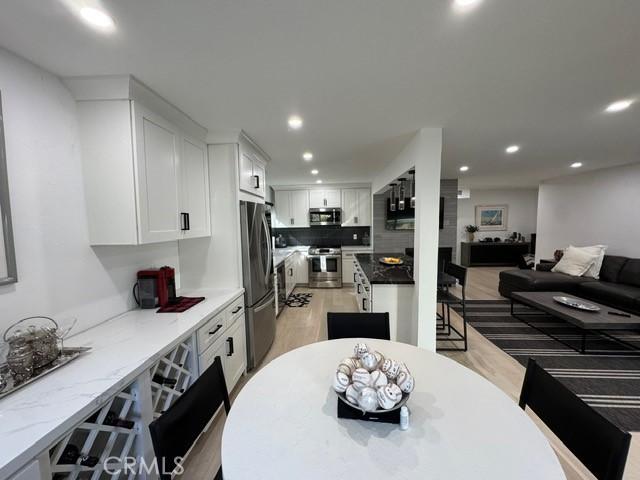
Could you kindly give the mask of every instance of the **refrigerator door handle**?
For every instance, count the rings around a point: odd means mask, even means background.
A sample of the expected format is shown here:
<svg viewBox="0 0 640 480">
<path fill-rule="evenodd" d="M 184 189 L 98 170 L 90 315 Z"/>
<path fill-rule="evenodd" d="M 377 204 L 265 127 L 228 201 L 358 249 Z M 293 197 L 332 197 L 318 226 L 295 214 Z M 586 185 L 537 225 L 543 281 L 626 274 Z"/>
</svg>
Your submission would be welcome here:
<svg viewBox="0 0 640 480">
<path fill-rule="evenodd" d="M 262 216 L 262 221 L 264 229 L 264 234 L 266 238 L 267 248 L 267 267 L 265 273 L 265 284 L 268 285 L 270 280 L 272 267 L 273 257 L 272 247 L 271 243 L 271 239 L 269 235 L 269 229 L 267 221 L 266 216 Z"/>
</svg>

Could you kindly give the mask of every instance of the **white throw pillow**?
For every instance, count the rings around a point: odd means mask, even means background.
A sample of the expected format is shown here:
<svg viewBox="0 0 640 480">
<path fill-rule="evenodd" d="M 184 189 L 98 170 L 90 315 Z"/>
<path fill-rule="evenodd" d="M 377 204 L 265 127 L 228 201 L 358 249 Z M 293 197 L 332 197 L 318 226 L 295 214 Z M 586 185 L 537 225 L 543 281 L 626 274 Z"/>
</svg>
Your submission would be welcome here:
<svg viewBox="0 0 640 480">
<path fill-rule="evenodd" d="M 570 246 L 576 249 L 579 249 L 590 255 L 598 255 L 598 258 L 594 264 L 585 272 L 583 276 L 590 277 L 595 279 L 599 279 L 599 275 L 602 265 L 607 245 L 598 245 L 582 247 L 576 247 L 572 245 Z"/>
<path fill-rule="evenodd" d="M 562 258 L 552 269 L 552 272 L 562 273 L 573 276 L 582 276 L 593 266 L 600 255 L 595 255 L 589 254 L 580 249 L 571 246 L 566 249 Z"/>
</svg>

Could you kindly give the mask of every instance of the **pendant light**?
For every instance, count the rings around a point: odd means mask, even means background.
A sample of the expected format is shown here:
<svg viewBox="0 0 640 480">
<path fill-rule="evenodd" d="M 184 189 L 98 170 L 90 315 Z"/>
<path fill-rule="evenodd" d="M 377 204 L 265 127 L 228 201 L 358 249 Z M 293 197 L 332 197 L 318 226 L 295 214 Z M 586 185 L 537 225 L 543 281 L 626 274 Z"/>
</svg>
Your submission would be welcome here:
<svg viewBox="0 0 640 480">
<path fill-rule="evenodd" d="M 410 170 L 409 173 L 411 175 L 411 179 L 409 183 L 409 187 L 410 207 L 411 208 L 415 209 L 415 170 Z"/>
<path fill-rule="evenodd" d="M 403 177 L 398 179 L 400 183 L 399 187 L 398 202 L 398 209 L 401 211 L 405 210 L 405 205 L 406 187 L 405 189 L 406 179 Z"/>
<path fill-rule="evenodd" d="M 392 188 L 390 188 L 390 201 L 389 210 L 393 212 L 396 211 L 396 183 L 392 183 L 388 185 Z"/>
</svg>

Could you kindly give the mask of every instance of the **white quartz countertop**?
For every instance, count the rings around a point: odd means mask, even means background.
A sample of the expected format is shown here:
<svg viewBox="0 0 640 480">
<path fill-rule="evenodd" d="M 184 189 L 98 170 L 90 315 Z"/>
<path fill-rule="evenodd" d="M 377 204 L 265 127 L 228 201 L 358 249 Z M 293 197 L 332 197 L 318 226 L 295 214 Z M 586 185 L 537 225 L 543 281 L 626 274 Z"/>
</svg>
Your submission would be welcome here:
<svg viewBox="0 0 640 480">
<path fill-rule="evenodd" d="M 290 246 L 292 247 L 278 248 L 273 249 L 274 267 L 276 267 L 294 253 L 299 252 L 307 253 L 309 246 Z"/>
<path fill-rule="evenodd" d="M 201 290 L 180 293 L 189 296 L 206 296 L 205 300 L 183 313 L 156 313 L 155 309 L 129 311 L 68 339 L 64 346 L 87 346 L 93 349 L 67 365 L 12 394 L 0 400 L 0 479 L 7 478 L 56 441 L 70 429 L 153 364 L 154 360 L 190 335 L 213 314 L 222 310 L 244 291 L 240 288 L 229 289 Z"/>
</svg>

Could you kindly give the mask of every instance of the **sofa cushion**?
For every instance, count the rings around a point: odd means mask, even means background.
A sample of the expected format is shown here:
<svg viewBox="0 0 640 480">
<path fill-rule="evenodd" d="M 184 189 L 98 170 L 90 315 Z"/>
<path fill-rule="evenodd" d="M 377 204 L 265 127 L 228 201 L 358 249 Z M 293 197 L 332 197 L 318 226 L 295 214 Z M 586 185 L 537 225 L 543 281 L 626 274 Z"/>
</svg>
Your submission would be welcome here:
<svg viewBox="0 0 640 480">
<path fill-rule="evenodd" d="M 512 292 L 523 291 L 560 291 L 570 293 L 575 293 L 577 285 L 586 282 L 593 282 L 593 279 L 589 278 L 571 276 L 559 273 L 531 270 L 509 270 L 500 272 L 500 293 L 508 297 Z"/>
<path fill-rule="evenodd" d="M 578 286 L 577 293 L 581 297 L 613 307 L 629 311 L 637 311 L 636 301 L 640 296 L 640 287 L 631 286 L 618 283 L 605 282 L 601 281 L 597 282 L 591 281 L 582 284 Z"/>
<path fill-rule="evenodd" d="M 629 259 L 626 257 L 605 255 L 602 266 L 600 272 L 600 280 L 607 282 L 617 282 L 620 272 L 625 264 Z"/>
<path fill-rule="evenodd" d="M 618 279 L 618 283 L 640 287 L 640 259 L 629 259 L 624 265 L 621 270 Z"/>
</svg>

